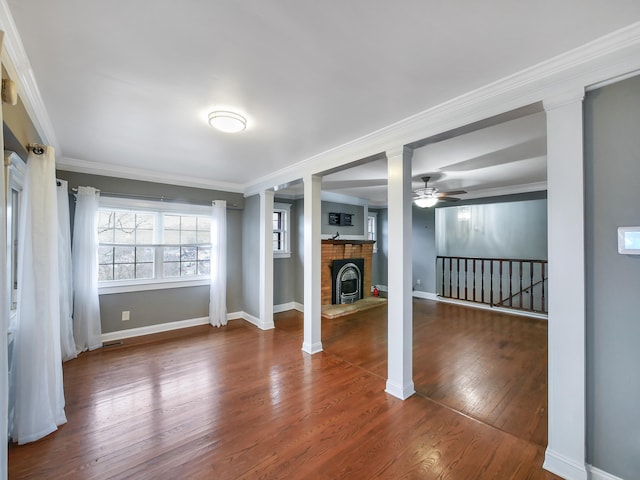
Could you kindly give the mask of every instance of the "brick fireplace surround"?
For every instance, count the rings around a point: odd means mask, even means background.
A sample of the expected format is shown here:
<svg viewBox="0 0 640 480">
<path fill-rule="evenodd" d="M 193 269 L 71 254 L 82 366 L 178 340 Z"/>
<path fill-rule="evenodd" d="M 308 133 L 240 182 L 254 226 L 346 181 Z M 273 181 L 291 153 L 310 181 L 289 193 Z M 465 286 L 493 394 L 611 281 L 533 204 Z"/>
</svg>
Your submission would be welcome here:
<svg viewBox="0 0 640 480">
<path fill-rule="evenodd" d="M 338 260 L 354 258 L 364 258 L 363 297 L 371 296 L 372 274 L 372 265 L 373 247 L 374 241 L 364 240 L 322 240 L 321 244 L 321 297 L 322 305 L 328 305 L 332 304 L 332 273 L 331 269 L 333 260 Z"/>
</svg>

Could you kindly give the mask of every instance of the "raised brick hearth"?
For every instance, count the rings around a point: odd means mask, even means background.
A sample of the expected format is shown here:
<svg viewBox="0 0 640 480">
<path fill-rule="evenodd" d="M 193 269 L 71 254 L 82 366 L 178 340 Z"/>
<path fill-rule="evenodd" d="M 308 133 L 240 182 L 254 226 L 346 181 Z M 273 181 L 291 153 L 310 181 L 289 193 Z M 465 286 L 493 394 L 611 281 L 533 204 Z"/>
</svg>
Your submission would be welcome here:
<svg viewBox="0 0 640 480">
<path fill-rule="evenodd" d="M 332 273 L 331 269 L 333 260 L 339 259 L 360 258 L 364 258 L 363 297 L 371 296 L 372 274 L 372 261 L 374 241 L 362 240 L 322 240 L 321 277 L 321 295 L 322 305 L 332 304 Z"/>
</svg>

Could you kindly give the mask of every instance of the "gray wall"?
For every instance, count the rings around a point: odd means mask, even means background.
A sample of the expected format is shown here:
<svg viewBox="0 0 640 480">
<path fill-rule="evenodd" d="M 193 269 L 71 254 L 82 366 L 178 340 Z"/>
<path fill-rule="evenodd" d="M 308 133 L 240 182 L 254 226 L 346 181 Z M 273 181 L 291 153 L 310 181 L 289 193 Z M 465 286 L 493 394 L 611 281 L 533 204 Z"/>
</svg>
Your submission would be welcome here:
<svg viewBox="0 0 640 480">
<path fill-rule="evenodd" d="M 640 397 L 640 376 L 637 371 L 640 364 L 640 256 L 625 256 L 617 253 L 617 226 L 640 226 L 640 76 L 586 94 L 585 103 L 586 274 L 587 342 L 587 447 L 588 463 L 615 476 L 629 480 L 640 478 L 640 416 L 637 411 Z"/>
<path fill-rule="evenodd" d="M 431 208 L 420 208 L 414 205 L 412 214 L 413 224 L 412 246 L 413 252 L 413 286 L 414 290 L 432 293 L 436 293 L 435 279 L 436 279 L 435 269 L 436 265 L 435 230 L 435 209 Z"/>
<path fill-rule="evenodd" d="M 259 317 L 259 282 L 260 260 L 260 198 L 258 194 L 245 199 L 245 208 L 243 214 L 242 257 L 242 283 L 243 310 L 253 316 Z"/>
<path fill-rule="evenodd" d="M 485 199 L 483 205 L 479 204 L 441 208 L 436 208 L 436 250 L 438 255 L 486 258 L 547 259 L 547 199 L 516 201 L 501 203 L 494 203 L 489 199 Z M 458 216 L 462 209 L 467 209 L 471 218 L 461 221 Z"/>
<path fill-rule="evenodd" d="M 100 295 L 100 302 L 102 329 L 103 333 L 208 316 L 209 286 L 200 286 Z M 106 192 L 179 198 L 186 203 L 210 204 L 213 199 L 226 199 L 229 203 L 244 205 L 244 199 L 241 194 L 169 185 L 63 171 L 57 171 L 57 178 L 68 180 L 70 189 L 82 185 L 92 186 Z M 227 239 L 228 243 L 227 260 L 228 271 L 227 280 L 227 311 L 232 312 L 243 310 L 242 279 L 242 211 L 227 208 Z M 129 309 L 131 319 L 125 322 L 121 321 L 121 312 Z"/>
<path fill-rule="evenodd" d="M 274 305 L 279 305 L 295 301 L 296 269 L 296 255 L 298 247 L 297 240 L 297 220 L 293 205 L 290 211 L 289 225 L 291 257 L 285 258 L 274 258 Z M 293 200 L 275 198 L 275 203 L 288 204 L 293 204 Z"/>
<path fill-rule="evenodd" d="M 295 274 L 296 278 L 295 287 L 295 301 L 304 305 L 304 199 L 295 200 L 292 210 L 292 220 L 295 224 L 296 236 L 295 241 L 297 244 L 297 248 L 295 254 Z M 292 237 L 292 243 L 294 240 Z"/>
<path fill-rule="evenodd" d="M 377 268 L 373 273 L 377 273 L 377 279 L 375 276 L 372 280 L 373 285 L 388 285 L 388 208 L 377 210 L 378 214 L 377 219 L 377 225 L 378 229 L 377 234 L 378 239 L 377 244 Z"/>
<path fill-rule="evenodd" d="M 321 201 L 321 213 L 322 217 L 321 224 L 321 233 L 326 235 L 329 234 L 334 235 L 339 232 L 342 235 L 364 235 L 364 207 L 362 206 L 345 204 L 326 201 Z M 352 220 L 352 226 L 344 226 L 329 225 L 329 212 L 345 213 L 349 213 L 353 215 Z"/>
<path fill-rule="evenodd" d="M 386 285 L 386 283 L 380 282 L 380 258 L 381 254 L 380 247 L 380 241 L 381 237 L 380 230 L 380 213 L 383 209 L 369 208 L 369 213 L 376 213 L 376 230 L 378 233 L 378 238 L 376 242 L 375 249 L 372 258 L 372 285 Z"/>
</svg>

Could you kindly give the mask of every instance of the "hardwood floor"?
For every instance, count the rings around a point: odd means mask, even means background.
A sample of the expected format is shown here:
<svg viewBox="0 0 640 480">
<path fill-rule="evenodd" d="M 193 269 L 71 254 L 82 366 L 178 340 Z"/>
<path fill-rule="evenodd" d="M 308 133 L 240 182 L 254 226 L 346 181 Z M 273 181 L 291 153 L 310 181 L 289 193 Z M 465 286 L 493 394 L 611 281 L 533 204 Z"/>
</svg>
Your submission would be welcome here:
<svg viewBox="0 0 640 480">
<path fill-rule="evenodd" d="M 479 391 L 493 406 L 482 409 L 472 395 L 469 368 L 479 362 L 473 376 L 485 371 L 495 358 L 469 346 L 468 360 L 450 365 L 458 375 L 446 373 L 454 344 L 440 346 L 430 331 L 439 309 L 416 301 L 416 327 L 415 363 L 437 360 L 440 366 L 416 373 L 416 384 L 424 385 L 425 391 L 403 402 L 384 393 L 386 370 L 386 309 L 376 309 L 323 323 L 324 352 L 310 356 L 301 351 L 302 316 L 294 312 L 277 315 L 275 330 L 261 331 L 243 321 L 234 321 L 224 328 L 198 327 L 173 340 L 93 351 L 65 364 L 64 371 L 68 423 L 42 441 L 9 448 L 9 478 L 58 479 L 246 479 L 267 478 L 374 479 L 418 478 L 429 479 L 558 479 L 541 469 L 544 447 L 508 431 L 507 412 L 515 394 L 492 394 L 501 383 Z M 458 320 L 471 331 L 470 338 L 499 333 L 509 341 L 498 351 L 519 365 L 512 370 L 518 375 L 527 363 L 516 353 L 520 327 L 501 320 L 476 329 L 473 318 Z M 456 398 L 463 398 L 460 403 L 496 419 L 498 429 L 452 408 Z M 463 377 L 459 387 L 446 386 L 449 379 Z M 461 333 L 455 333 L 459 345 L 472 343 Z M 528 422 L 524 433 L 540 431 Z M 440 353 L 425 351 L 439 346 Z"/>
</svg>

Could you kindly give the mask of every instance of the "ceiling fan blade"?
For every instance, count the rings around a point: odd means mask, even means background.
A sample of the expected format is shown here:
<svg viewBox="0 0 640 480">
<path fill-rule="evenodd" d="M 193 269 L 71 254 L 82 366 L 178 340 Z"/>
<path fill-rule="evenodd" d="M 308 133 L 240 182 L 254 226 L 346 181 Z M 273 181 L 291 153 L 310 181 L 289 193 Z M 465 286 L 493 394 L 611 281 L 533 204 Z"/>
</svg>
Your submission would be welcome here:
<svg viewBox="0 0 640 480">
<path fill-rule="evenodd" d="M 439 202 L 440 201 L 451 202 L 456 202 L 460 200 L 460 198 L 443 196 L 444 197 L 438 197 Z"/>
<path fill-rule="evenodd" d="M 436 194 L 440 197 L 439 198 L 442 196 L 457 195 L 465 194 L 468 192 L 461 190 L 457 190 L 459 191 L 453 191 L 439 192 Z"/>
</svg>

